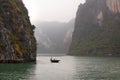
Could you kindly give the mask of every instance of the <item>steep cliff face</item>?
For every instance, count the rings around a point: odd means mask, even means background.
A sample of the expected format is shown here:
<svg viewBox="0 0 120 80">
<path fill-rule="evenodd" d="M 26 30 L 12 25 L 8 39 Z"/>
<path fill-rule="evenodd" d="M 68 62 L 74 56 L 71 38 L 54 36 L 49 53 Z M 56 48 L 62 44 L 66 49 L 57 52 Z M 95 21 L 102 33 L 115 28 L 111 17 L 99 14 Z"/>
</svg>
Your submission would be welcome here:
<svg viewBox="0 0 120 80">
<path fill-rule="evenodd" d="M 0 62 L 20 62 L 35 61 L 36 59 L 36 41 L 34 37 L 34 34 L 33 29 L 36 28 L 32 25 L 31 24 L 29 19 L 28 12 L 23 3 L 22 0 L 0 0 Z"/>
<path fill-rule="evenodd" d="M 76 17 L 75 26 L 75 30 L 74 30 L 72 42 L 70 48 L 70 52 L 69 54 L 89 55 L 111 55 L 120 56 L 120 30 L 119 32 L 120 26 L 120 1 L 118 0 L 86 0 L 86 3 L 84 4 L 80 4 L 80 5 L 77 12 Z"/>
<path fill-rule="evenodd" d="M 46 54 L 44 53 L 51 54 L 65 54 L 67 53 L 71 42 L 73 29 L 74 29 L 74 19 L 66 23 L 56 22 L 44 22 L 42 23 L 38 22 L 38 26 L 35 30 L 35 34 L 38 46 L 37 44 L 37 51 L 38 53 L 42 53 Z"/>
</svg>

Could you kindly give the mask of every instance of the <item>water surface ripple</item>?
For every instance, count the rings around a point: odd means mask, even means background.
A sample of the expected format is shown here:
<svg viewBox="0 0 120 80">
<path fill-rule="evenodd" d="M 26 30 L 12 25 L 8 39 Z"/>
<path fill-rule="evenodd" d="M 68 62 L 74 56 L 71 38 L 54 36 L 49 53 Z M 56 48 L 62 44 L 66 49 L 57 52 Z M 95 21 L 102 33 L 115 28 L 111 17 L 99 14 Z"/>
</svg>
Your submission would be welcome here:
<svg viewBox="0 0 120 80">
<path fill-rule="evenodd" d="M 36 63 L 32 63 L 16 64 L 0 64 L 0 80 L 120 80 L 120 58 L 118 57 L 88 57 L 70 56 L 57 56 L 56 58 L 61 60 L 60 63 L 52 63 L 49 61 L 50 57 L 46 56 L 39 56 L 37 57 L 37 61 Z"/>
</svg>

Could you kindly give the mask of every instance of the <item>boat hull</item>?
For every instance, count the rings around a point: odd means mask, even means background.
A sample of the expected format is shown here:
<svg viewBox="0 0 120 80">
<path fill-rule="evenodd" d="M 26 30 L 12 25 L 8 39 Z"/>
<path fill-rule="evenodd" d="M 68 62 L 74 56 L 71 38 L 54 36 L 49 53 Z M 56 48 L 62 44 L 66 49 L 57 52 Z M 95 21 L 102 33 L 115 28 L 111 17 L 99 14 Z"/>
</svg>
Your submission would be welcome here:
<svg viewBox="0 0 120 80">
<path fill-rule="evenodd" d="M 51 60 L 51 63 L 59 63 L 60 60 Z"/>
</svg>

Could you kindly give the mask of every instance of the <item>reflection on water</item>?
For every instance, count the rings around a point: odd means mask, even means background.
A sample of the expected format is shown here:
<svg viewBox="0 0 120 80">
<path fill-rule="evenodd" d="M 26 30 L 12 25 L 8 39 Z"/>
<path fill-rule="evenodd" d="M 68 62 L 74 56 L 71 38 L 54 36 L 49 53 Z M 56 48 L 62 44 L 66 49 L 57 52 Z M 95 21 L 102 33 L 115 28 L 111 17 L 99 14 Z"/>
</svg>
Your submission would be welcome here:
<svg viewBox="0 0 120 80">
<path fill-rule="evenodd" d="M 35 75 L 36 80 L 40 80 L 38 79 L 45 80 L 70 80 L 74 79 L 72 78 L 74 74 L 75 70 L 75 63 L 73 59 L 73 57 L 70 57 L 65 56 L 61 57 L 58 57 L 56 58 L 61 60 L 60 63 L 51 63 L 50 61 L 50 57 L 38 57 L 38 60 L 36 68 L 36 72 L 34 72 L 38 74 L 39 75 Z"/>
<path fill-rule="evenodd" d="M 120 58 L 118 57 L 76 57 L 76 62 L 78 62 L 76 65 L 76 75 L 74 76 L 74 80 L 120 80 Z"/>
<path fill-rule="evenodd" d="M 0 80 L 28 80 L 26 79 L 30 80 L 27 78 L 29 78 L 33 70 L 34 72 L 35 69 L 35 65 L 34 67 L 35 63 L 31 63 L 27 64 L 28 63 L 24 64 L 0 64 Z"/>
<path fill-rule="evenodd" d="M 0 80 L 120 80 L 120 58 L 116 57 L 84 57 L 66 56 L 60 56 L 55 58 L 62 60 L 59 62 L 61 63 L 52 63 L 49 61 L 50 57 L 46 56 L 39 56 L 37 57 L 37 61 L 36 65 L 35 63 L 15 64 L 0 64 Z"/>
</svg>

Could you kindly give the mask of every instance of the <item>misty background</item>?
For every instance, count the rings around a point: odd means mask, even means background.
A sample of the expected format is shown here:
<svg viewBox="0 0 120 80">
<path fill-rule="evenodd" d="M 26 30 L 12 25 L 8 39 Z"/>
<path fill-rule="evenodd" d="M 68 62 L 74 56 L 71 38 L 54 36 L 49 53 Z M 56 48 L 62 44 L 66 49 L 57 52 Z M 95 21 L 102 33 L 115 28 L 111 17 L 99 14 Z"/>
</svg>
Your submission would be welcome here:
<svg viewBox="0 0 120 80">
<path fill-rule="evenodd" d="M 67 53 L 68 50 L 71 42 L 73 30 L 74 30 L 74 19 L 76 15 L 76 12 L 80 3 L 84 3 L 86 1 L 84 0 L 51 0 L 53 1 L 49 0 L 23 0 L 26 7 L 27 7 L 29 14 L 31 22 L 36 26 L 35 32 L 35 36 L 37 41 L 37 52 L 40 53 L 52 53 L 63 54 Z"/>
<path fill-rule="evenodd" d="M 59 22 L 45 22 L 41 23 L 37 26 L 40 26 L 35 29 L 35 34 L 37 41 L 38 53 L 67 53 L 69 46 L 71 42 L 72 34 L 74 27 L 74 19 L 73 19 L 67 23 Z"/>
</svg>

